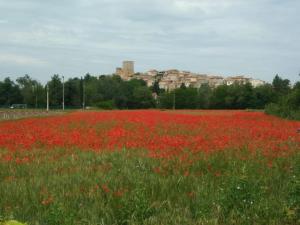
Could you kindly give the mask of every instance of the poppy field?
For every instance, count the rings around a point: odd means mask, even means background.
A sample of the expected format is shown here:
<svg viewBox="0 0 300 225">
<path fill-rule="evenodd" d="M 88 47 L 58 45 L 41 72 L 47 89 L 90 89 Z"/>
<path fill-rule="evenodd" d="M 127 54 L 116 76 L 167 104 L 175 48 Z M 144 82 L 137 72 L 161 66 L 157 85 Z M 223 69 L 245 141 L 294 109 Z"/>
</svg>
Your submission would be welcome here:
<svg viewBox="0 0 300 225">
<path fill-rule="evenodd" d="M 300 122 L 285 120 L 259 112 L 237 111 L 190 110 L 174 111 L 138 110 L 136 111 L 105 111 L 73 112 L 54 116 L 5 121 L 0 121 L 0 221 L 14 219 L 31 224 L 261 224 L 296 224 L 300 222 L 300 132 Z"/>
</svg>

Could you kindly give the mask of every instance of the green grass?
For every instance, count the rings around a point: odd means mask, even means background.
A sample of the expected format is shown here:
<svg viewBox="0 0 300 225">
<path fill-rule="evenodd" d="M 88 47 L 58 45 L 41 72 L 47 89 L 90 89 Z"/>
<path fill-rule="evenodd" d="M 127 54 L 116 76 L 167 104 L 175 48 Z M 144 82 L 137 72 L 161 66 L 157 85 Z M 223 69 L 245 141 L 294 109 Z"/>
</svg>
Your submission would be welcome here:
<svg viewBox="0 0 300 225">
<path fill-rule="evenodd" d="M 14 157 L 23 157 L 27 155 L 35 159 L 28 163 L 0 162 L 0 222 L 13 219 L 30 224 L 47 224 L 51 225 L 78 224 L 148 224 L 162 225 L 173 224 L 203 224 L 207 225 L 220 224 L 239 224 L 243 225 L 252 224 L 287 224 L 294 225 L 300 222 L 300 184 L 299 180 L 300 172 L 300 154 L 296 153 L 287 157 L 270 160 L 258 155 L 248 154 L 247 150 L 238 152 L 230 151 L 218 153 L 209 156 L 205 155 L 192 156 L 184 161 L 176 159 L 171 160 L 153 159 L 143 156 L 142 151 L 125 151 L 110 153 L 99 153 L 59 149 L 49 152 L 38 150 L 19 154 Z M 0 150 L 1 155 L 6 151 Z"/>
</svg>

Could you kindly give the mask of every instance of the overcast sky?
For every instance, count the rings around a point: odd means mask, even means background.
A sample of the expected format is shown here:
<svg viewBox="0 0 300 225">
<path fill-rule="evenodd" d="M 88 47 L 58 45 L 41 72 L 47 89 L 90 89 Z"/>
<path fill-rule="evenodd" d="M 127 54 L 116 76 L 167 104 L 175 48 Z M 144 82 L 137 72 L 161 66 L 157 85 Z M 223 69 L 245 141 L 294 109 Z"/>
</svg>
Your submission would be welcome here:
<svg viewBox="0 0 300 225">
<path fill-rule="evenodd" d="M 0 0 L 0 80 L 7 76 L 14 78 L 27 74 L 43 82 L 49 79 L 54 74 L 59 74 L 68 77 L 81 76 L 88 72 L 94 75 L 103 74 L 110 74 L 115 71 L 115 67 L 120 66 L 123 60 L 135 60 L 136 70 L 142 72 L 151 69 L 165 70 L 173 68 L 195 72 L 222 75 L 244 75 L 269 81 L 277 74 L 292 81 L 300 80 L 300 7 L 300 0 L 53 0 L 49 1 L 37 0 Z"/>
</svg>

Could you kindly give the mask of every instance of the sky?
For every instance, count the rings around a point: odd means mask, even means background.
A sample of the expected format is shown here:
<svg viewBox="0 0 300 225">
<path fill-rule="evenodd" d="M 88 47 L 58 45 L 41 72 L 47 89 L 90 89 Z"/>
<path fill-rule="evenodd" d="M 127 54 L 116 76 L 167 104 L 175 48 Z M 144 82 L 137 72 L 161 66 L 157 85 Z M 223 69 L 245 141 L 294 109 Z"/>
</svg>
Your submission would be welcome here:
<svg viewBox="0 0 300 225">
<path fill-rule="evenodd" d="M 42 82 L 48 81 L 53 74 L 63 75 L 67 78 L 78 76 L 82 76 L 88 72 L 93 75 L 108 74 L 114 73 L 116 67 L 121 66 L 123 60 L 135 60 L 135 71 L 143 72 L 153 69 L 163 70 L 176 69 L 222 76 L 244 75 L 270 82 L 276 74 L 294 82 L 300 80 L 300 0 L 294 0 L 53 0 L 49 1 L 33 0 L 0 0 L 0 81 L 9 75 L 13 79 L 27 74 Z"/>
</svg>

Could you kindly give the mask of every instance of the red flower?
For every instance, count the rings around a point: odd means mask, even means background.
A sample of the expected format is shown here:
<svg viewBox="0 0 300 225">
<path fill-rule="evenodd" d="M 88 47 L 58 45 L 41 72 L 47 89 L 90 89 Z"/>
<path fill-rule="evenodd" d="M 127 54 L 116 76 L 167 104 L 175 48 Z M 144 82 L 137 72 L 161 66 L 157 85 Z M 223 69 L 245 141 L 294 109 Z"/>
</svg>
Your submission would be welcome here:
<svg viewBox="0 0 300 225">
<path fill-rule="evenodd" d="M 125 149 L 130 150 L 141 149 L 148 152 L 148 156 L 167 159 L 178 158 L 187 161 L 200 151 L 208 154 L 229 149 L 246 149 L 253 153 L 259 151 L 266 156 L 279 157 L 300 150 L 300 136 L 295 130 L 300 126 L 300 122 L 294 121 L 289 121 L 266 115 L 260 112 L 232 111 L 191 111 L 178 111 L 171 113 L 152 110 L 141 110 L 136 111 L 85 112 L 78 112 L 57 116 L 38 118 L 30 118 L 21 120 L 0 122 L 0 149 L 7 149 L 8 153 L 0 155 L 0 161 L 11 161 L 15 158 L 17 163 L 26 163 L 33 159 L 20 156 L 16 157 L 14 153 L 39 149 L 48 150 L 58 148 L 78 148 L 82 150 L 100 151 L 109 150 L 113 151 Z"/>
<path fill-rule="evenodd" d="M 103 184 L 101 187 L 102 189 L 105 193 L 109 193 L 110 191 L 110 190 L 107 185 Z"/>
</svg>

